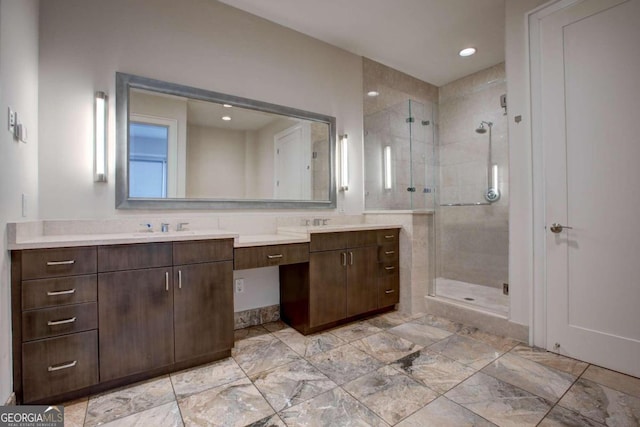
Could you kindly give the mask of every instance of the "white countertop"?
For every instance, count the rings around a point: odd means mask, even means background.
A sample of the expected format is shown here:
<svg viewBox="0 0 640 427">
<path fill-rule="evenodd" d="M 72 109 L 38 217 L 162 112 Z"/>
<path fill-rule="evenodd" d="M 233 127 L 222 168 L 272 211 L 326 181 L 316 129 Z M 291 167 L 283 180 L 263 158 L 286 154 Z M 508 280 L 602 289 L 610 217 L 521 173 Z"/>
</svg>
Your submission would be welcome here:
<svg viewBox="0 0 640 427">
<path fill-rule="evenodd" d="M 257 234 L 247 235 L 234 231 L 215 229 L 160 232 L 107 233 L 99 234 L 64 234 L 56 235 L 37 234 L 21 238 L 15 238 L 16 233 L 9 233 L 8 249 L 13 250 L 106 245 L 201 240 L 234 238 L 234 247 L 245 247 L 300 243 L 310 242 L 311 234 L 322 233 L 385 229 L 390 228 L 401 228 L 401 225 L 393 224 L 361 224 L 339 225 L 334 224 L 323 226 L 295 226 L 279 227 L 276 234 Z"/>
<path fill-rule="evenodd" d="M 235 242 L 234 247 L 246 247 L 261 246 L 285 244 L 306 243 L 310 241 L 308 237 L 302 237 L 293 235 L 281 234 L 258 234 L 256 235 L 239 235 Z"/>
<path fill-rule="evenodd" d="M 189 230 L 180 232 L 166 232 L 168 233 L 154 232 L 116 233 L 100 234 L 53 235 L 42 235 L 34 236 L 13 242 L 8 241 L 8 249 L 13 250 L 64 247 L 123 244 L 200 240 L 232 238 L 238 238 L 238 233 L 222 230 Z"/>
</svg>

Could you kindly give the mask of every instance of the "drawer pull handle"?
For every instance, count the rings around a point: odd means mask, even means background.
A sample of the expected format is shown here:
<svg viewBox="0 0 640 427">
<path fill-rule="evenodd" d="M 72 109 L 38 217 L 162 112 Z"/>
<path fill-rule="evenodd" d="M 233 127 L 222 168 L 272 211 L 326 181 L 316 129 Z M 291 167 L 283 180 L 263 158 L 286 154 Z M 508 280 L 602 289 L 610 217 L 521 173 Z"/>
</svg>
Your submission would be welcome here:
<svg viewBox="0 0 640 427">
<path fill-rule="evenodd" d="M 53 326 L 71 323 L 73 323 L 76 321 L 76 317 L 72 317 L 72 318 L 54 321 L 48 321 L 48 326 Z"/>
<path fill-rule="evenodd" d="M 77 365 L 77 360 L 72 361 L 72 362 L 55 366 L 49 366 L 48 369 L 49 372 L 52 372 L 64 369 L 66 369 L 74 367 Z"/>
<path fill-rule="evenodd" d="M 393 251 L 385 251 L 384 254 L 386 255 L 390 255 L 395 254 L 395 251 L 391 250 Z"/>
<path fill-rule="evenodd" d="M 54 296 L 65 295 L 74 294 L 76 291 L 75 287 L 74 289 L 67 290 L 61 291 L 48 291 L 47 294 L 49 296 Z"/>
<path fill-rule="evenodd" d="M 276 259 L 283 258 L 283 254 L 277 254 L 275 255 L 267 255 L 267 258 L 270 259 Z"/>
<path fill-rule="evenodd" d="M 395 292 L 396 291 L 392 289 L 391 290 L 387 290 L 386 289 L 385 294 L 390 294 Z"/>
<path fill-rule="evenodd" d="M 390 271 L 395 270 L 395 266 L 389 266 L 385 267 L 385 270 Z"/>
<path fill-rule="evenodd" d="M 169 273 L 167 272 L 165 272 L 165 288 L 168 293 L 169 290 Z"/>
<path fill-rule="evenodd" d="M 69 265 L 73 265 L 75 262 L 75 260 L 66 260 L 64 261 L 49 261 L 47 262 L 47 266 L 52 266 Z"/>
<path fill-rule="evenodd" d="M 178 277 L 179 289 L 182 289 L 182 274 L 181 270 L 178 270 Z"/>
<path fill-rule="evenodd" d="M 385 235 L 385 237 L 384 235 L 385 239 L 392 239 L 396 236 L 394 235 Z"/>
</svg>

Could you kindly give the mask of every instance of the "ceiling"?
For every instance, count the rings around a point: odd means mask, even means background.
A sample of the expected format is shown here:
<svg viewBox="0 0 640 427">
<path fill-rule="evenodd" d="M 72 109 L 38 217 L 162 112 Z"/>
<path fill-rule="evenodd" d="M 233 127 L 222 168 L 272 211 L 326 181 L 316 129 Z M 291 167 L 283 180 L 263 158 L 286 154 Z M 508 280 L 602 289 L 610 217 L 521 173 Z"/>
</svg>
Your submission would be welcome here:
<svg viewBox="0 0 640 427">
<path fill-rule="evenodd" d="M 292 29 L 359 55 L 364 56 L 432 84 L 439 86 L 504 61 L 505 0 L 218 0 L 224 3 Z M 472 46 L 478 50 L 472 57 L 463 58 L 458 56 L 459 49 Z"/>
</svg>

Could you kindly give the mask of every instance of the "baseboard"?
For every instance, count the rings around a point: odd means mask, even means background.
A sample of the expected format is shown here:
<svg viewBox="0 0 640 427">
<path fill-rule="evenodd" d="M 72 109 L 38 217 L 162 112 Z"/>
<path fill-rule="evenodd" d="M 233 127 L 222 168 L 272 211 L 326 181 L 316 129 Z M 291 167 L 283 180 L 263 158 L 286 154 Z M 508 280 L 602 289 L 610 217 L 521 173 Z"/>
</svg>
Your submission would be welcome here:
<svg viewBox="0 0 640 427">
<path fill-rule="evenodd" d="M 280 308 L 279 303 L 275 305 L 262 307 L 242 311 L 234 313 L 234 330 L 276 321 L 280 319 Z"/>
<path fill-rule="evenodd" d="M 4 406 L 15 406 L 16 404 L 16 396 L 14 392 L 12 392 L 5 403 Z"/>
</svg>

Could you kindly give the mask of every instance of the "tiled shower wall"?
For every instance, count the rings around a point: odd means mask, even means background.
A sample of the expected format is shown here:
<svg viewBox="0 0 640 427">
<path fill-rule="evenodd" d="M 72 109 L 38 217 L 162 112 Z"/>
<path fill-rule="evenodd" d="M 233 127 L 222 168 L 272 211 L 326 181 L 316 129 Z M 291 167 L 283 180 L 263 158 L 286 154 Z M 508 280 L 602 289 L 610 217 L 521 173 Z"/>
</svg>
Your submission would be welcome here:
<svg viewBox="0 0 640 427">
<path fill-rule="evenodd" d="M 508 156 L 507 117 L 500 105 L 500 95 L 506 94 L 506 76 L 504 62 L 443 86 L 439 91 L 439 138 L 438 142 L 440 190 L 438 194 L 439 207 L 436 214 L 437 258 L 436 276 L 494 287 L 501 287 L 508 279 Z M 487 187 L 489 133 L 479 134 L 475 132 L 481 121 L 493 122 L 492 134 L 493 162 L 498 164 L 501 196 L 500 201 L 488 206 L 441 206 L 445 204 L 484 202 L 484 193 Z"/>
</svg>

